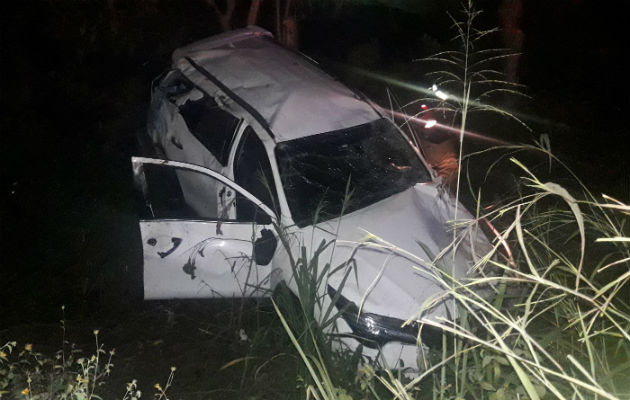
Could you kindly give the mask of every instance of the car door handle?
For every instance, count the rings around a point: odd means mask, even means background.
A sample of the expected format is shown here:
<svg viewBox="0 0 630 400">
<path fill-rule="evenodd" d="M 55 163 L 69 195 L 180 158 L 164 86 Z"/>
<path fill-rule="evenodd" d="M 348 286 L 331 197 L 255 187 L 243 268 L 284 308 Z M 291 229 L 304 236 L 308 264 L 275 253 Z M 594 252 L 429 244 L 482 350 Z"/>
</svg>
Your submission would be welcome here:
<svg viewBox="0 0 630 400">
<path fill-rule="evenodd" d="M 183 149 L 183 147 L 182 145 L 176 137 L 172 136 L 170 139 L 171 143 L 176 147 L 181 150 Z"/>
<path fill-rule="evenodd" d="M 168 250 L 164 252 L 158 252 L 158 255 L 162 258 L 164 258 L 173 253 L 179 246 L 182 242 L 182 239 L 177 237 L 173 237 L 171 240 L 173 244 L 173 247 Z"/>
</svg>

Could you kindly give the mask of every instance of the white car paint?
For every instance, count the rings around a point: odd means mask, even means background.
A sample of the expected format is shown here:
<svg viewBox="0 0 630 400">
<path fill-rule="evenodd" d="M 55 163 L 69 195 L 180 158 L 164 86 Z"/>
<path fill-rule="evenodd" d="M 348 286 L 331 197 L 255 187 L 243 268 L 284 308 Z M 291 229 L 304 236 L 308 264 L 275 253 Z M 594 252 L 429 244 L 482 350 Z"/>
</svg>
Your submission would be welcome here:
<svg viewBox="0 0 630 400">
<path fill-rule="evenodd" d="M 456 250 L 452 248 L 455 203 L 436 181 L 426 181 L 336 219 L 300 227 L 295 224 L 280 174 L 275 149 L 281 143 L 367 123 L 383 118 L 372 105 L 315 67 L 310 61 L 271 42 L 269 33 L 259 28 L 251 27 L 204 40 L 175 51 L 173 58 L 174 71 L 164 76 L 153 91 L 148 127 L 149 136 L 170 161 L 138 157 L 133 158 L 135 180 L 147 198 L 153 189 L 145 176 L 145 167 L 150 166 L 175 171 L 182 192 L 180 202 L 198 216 L 194 218 L 164 217 L 155 212 L 152 200 L 147 200 L 148 214 L 140 222 L 143 243 L 145 295 L 146 299 L 265 295 L 279 283 L 284 282 L 296 292 L 288 253 L 298 254 L 301 247 L 306 245 L 309 255 L 321 241 L 335 241 L 320 258 L 336 266 L 354 258 L 356 270 L 349 274 L 345 268 L 330 274 L 320 289 L 328 304 L 332 299 L 324 294 L 328 285 L 336 289 L 343 283 L 342 296 L 362 307 L 362 312 L 405 320 L 423 309 L 426 317 L 443 317 L 456 315 L 444 299 L 426 308 L 429 300 L 441 295 L 444 289 L 427 271 L 437 267 L 431 260 L 440 253 L 444 270 L 458 278 L 465 278 L 489 245 L 484 235 L 460 226 L 456 235 L 462 239 Z M 222 163 L 190 130 L 180 111 L 188 104 L 195 104 L 205 96 L 236 121 Z M 261 143 L 269 163 L 269 184 L 278 194 L 273 208 L 234 181 L 240 179 L 235 175 L 241 145 L 252 132 Z M 405 366 L 416 367 L 420 347 L 389 341 L 378 350 L 365 348 L 364 355 L 380 358 L 389 368 L 399 366 L 398 361 L 403 360 Z M 279 236 L 276 226 L 282 226 L 289 243 L 287 249 L 278 241 L 273 257 L 258 266 L 254 246 L 265 235 Z M 237 207 L 249 200 L 266 220 L 238 220 Z M 175 82 L 179 75 L 193 86 L 169 97 L 170 87 L 158 86 L 165 81 Z M 457 220 L 471 220 L 472 216 L 459 204 Z M 337 328 L 342 332 L 352 332 L 350 327 L 341 318 Z M 368 238 L 378 236 L 392 245 L 387 247 Z M 353 348 L 359 343 L 351 338 L 343 342 Z M 200 175 L 194 178 L 186 174 L 191 171 Z M 415 152 L 425 168 L 427 163 Z"/>
<path fill-rule="evenodd" d="M 274 44 L 269 40 L 272 34 L 259 28 L 251 27 L 203 40 L 177 50 L 173 53 L 173 67 L 179 69 L 197 85 L 213 95 L 218 88 L 195 66 L 200 66 L 255 109 L 266 121 L 278 142 L 354 126 L 376 119 L 378 115 L 366 101 L 362 100 L 348 88 L 325 73 L 304 57 Z"/>
</svg>

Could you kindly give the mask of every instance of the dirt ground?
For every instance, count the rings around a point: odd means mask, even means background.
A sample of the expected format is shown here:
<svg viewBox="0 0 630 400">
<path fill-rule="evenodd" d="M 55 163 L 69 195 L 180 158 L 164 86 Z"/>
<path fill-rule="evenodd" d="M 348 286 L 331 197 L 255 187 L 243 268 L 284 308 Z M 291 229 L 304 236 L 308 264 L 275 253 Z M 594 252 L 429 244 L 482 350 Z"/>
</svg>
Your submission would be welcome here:
<svg viewBox="0 0 630 400">
<path fill-rule="evenodd" d="M 66 324 L 66 340 L 82 351 L 80 355 L 89 357 L 94 353 L 96 345 L 92 330 L 99 329 L 98 338 L 106 351 L 115 350 L 111 375 L 103 380 L 106 384 L 97 392 L 105 399 L 123 398 L 127 383 L 134 379 L 138 380 L 138 387 L 146 396 L 154 391 L 154 383 L 165 385 L 171 367 L 176 367 L 173 384 L 168 392 L 171 399 L 242 399 L 247 398 L 266 399 L 291 398 L 297 395 L 297 375 L 286 376 L 286 371 L 297 371 L 299 364 L 295 352 L 280 327 L 269 301 L 259 304 L 253 301 L 246 302 L 242 311 L 240 301 L 214 300 L 215 301 L 157 302 L 148 303 L 126 309 L 127 314 L 111 315 L 106 319 L 102 313 L 95 319 L 73 320 L 69 309 Z M 0 341 L 19 340 L 19 349 L 29 342 L 34 350 L 50 357 L 62 348 L 63 331 L 59 323 L 46 324 L 35 322 L 10 326 L 0 332 Z M 68 354 L 69 344 L 65 348 Z"/>
</svg>

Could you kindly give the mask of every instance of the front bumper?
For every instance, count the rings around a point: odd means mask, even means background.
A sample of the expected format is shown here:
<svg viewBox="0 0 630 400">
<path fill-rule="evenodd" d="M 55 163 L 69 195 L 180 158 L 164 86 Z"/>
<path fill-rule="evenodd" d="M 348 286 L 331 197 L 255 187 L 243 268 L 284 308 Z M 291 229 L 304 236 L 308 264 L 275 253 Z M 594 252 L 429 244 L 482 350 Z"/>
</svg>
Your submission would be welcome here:
<svg viewBox="0 0 630 400">
<path fill-rule="evenodd" d="M 329 285 L 328 294 L 341 314 L 336 323 L 338 336 L 345 347 L 353 351 L 362 345 L 362 355 L 381 368 L 412 371 L 421 371 L 426 369 L 429 363 L 429 347 L 433 350 L 440 350 L 442 343 L 442 330 L 429 326 L 424 326 L 419 336 L 419 326 L 414 323 L 402 326 L 405 321 L 395 318 L 364 312 L 359 313 L 357 305 L 344 297 Z"/>
<path fill-rule="evenodd" d="M 398 370 L 407 373 L 416 374 L 429 368 L 429 355 L 430 349 L 424 346 L 419 346 L 416 344 L 408 344 L 397 342 L 388 342 L 378 347 L 369 347 L 362 345 L 362 341 L 357 339 L 354 335 L 339 335 L 340 347 L 353 352 L 361 345 L 362 347 L 362 355 L 365 360 L 381 369 L 394 370 Z M 337 328 L 339 332 L 351 332 L 351 327 L 342 319 L 337 320 Z"/>
<path fill-rule="evenodd" d="M 441 339 L 442 331 L 432 326 L 423 326 L 419 336 L 420 326 L 414 322 L 405 325 L 405 321 L 400 319 L 371 313 L 363 311 L 359 312 L 358 306 L 344 297 L 329 285 L 328 288 L 328 293 L 337 308 L 340 312 L 341 319 L 343 319 L 349 327 L 354 337 L 362 343 L 365 347 L 372 348 L 381 348 L 386 344 L 392 342 L 397 342 L 410 345 L 423 345 L 435 349 L 441 348 Z"/>
</svg>

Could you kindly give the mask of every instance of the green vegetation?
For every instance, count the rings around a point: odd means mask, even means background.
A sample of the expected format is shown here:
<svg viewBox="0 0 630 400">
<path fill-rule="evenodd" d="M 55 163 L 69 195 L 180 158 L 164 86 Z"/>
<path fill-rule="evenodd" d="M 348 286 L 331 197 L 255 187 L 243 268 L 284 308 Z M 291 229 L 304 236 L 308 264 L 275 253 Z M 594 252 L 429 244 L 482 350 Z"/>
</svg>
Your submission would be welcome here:
<svg viewBox="0 0 630 400">
<path fill-rule="evenodd" d="M 103 396 L 103 388 L 114 366 L 113 361 L 115 350 L 106 350 L 99 340 L 99 330 L 93 331 L 95 349 L 92 355 L 84 355 L 83 351 L 66 341 L 66 325 L 65 318 L 60 321 L 63 335 L 61 348 L 52 356 L 36 351 L 33 343 L 19 344 L 15 341 L 8 342 L 0 347 L 0 398 L 35 400 L 93 400 L 107 398 Z M 174 377 L 175 367 L 171 367 L 171 371 L 163 388 L 159 383 L 154 384 L 156 400 L 168 400 L 167 394 Z M 122 400 L 138 400 L 143 394 L 138 388 L 136 379 L 126 384 L 126 391 L 122 392 Z M 63 305 L 62 312 L 66 312 Z"/>
</svg>

